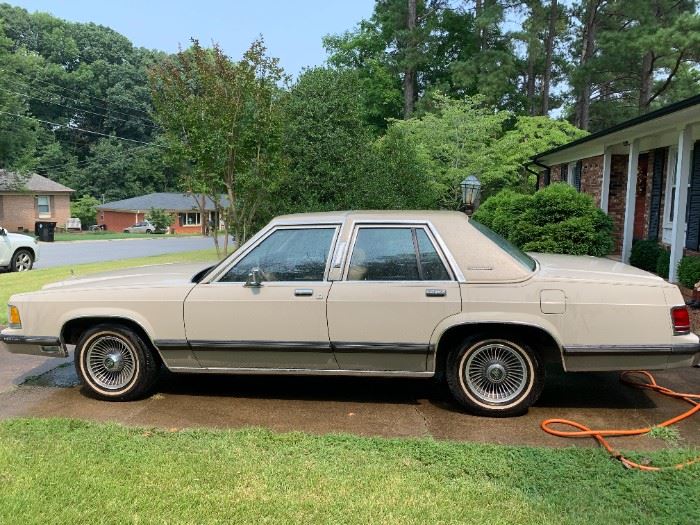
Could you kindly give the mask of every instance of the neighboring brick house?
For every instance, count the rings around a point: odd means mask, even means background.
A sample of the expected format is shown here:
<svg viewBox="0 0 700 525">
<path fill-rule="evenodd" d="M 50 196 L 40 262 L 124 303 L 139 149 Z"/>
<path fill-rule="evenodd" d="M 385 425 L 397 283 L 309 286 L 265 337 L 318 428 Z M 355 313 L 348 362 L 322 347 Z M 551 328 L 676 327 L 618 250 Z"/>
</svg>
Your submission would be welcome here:
<svg viewBox="0 0 700 525">
<path fill-rule="evenodd" d="M 97 224 L 110 231 L 120 231 L 137 223 L 144 221 L 151 209 L 161 209 L 171 214 L 173 218 L 170 228 L 172 232 L 181 233 L 192 233 L 205 232 L 209 223 L 217 224 L 214 202 L 209 198 L 199 194 L 167 193 L 153 193 L 146 195 L 107 203 L 97 206 Z M 225 202 L 223 196 L 221 202 Z"/>
<path fill-rule="evenodd" d="M 531 163 L 541 168 L 538 185 L 542 187 L 554 182 L 563 181 L 592 196 L 596 203 L 613 219 L 616 253 L 621 255 L 623 261 L 628 263 L 633 239 L 653 239 L 671 247 L 670 281 L 677 282 L 677 263 L 686 251 L 698 252 L 700 245 L 700 94 L 534 156 Z M 684 228 L 677 228 L 679 211 L 683 210 Z"/>
<path fill-rule="evenodd" d="M 74 190 L 37 174 L 22 175 L 17 173 L 0 170 L 0 225 L 12 232 L 26 231 L 33 232 L 36 221 L 45 221 L 56 222 L 58 227 L 65 227 L 67 221 L 70 217 L 70 197 Z"/>
</svg>

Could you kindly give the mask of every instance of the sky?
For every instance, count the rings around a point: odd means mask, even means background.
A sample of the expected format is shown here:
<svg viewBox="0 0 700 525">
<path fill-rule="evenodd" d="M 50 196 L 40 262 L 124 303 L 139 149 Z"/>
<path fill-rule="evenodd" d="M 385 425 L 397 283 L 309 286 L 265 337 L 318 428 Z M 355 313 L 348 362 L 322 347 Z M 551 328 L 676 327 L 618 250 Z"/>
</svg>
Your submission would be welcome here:
<svg viewBox="0 0 700 525">
<path fill-rule="evenodd" d="M 322 37 L 328 34 L 341 33 L 352 28 L 362 19 L 371 16 L 374 0 L 171 0 L 124 0 L 118 1 L 88 0 L 8 0 L 11 4 L 22 7 L 31 12 L 38 11 L 50 13 L 57 17 L 76 22 L 92 22 L 109 27 L 129 38 L 135 46 L 176 53 L 178 46 L 187 47 L 191 37 L 197 38 L 205 46 L 217 41 L 226 53 L 234 59 L 240 57 L 256 37 L 263 34 L 270 55 L 279 58 L 286 72 L 296 76 L 304 66 L 322 65 L 327 57 L 322 45 Z"/>
</svg>

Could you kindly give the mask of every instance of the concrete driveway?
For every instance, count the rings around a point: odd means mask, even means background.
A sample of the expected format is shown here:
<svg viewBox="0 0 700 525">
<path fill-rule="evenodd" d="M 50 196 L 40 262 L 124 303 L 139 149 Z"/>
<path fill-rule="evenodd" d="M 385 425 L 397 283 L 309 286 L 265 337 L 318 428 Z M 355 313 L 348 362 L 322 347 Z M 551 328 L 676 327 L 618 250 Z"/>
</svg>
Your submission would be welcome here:
<svg viewBox="0 0 700 525">
<path fill-rule="evenodd" d="M 98 262 L 163 254 L 214 248 L 212 237 L 176 237 L 155 235 L 144 239 L 122 239 L 44 243 L 40 244 L 41 254 L 35 268 L 47 268 L 66 265 Z"/>
<path fill-rule="evenodd" d="M 525 416 L 506 419 L 491 419 L 465 414 L 453 403 L 445 389 L 428 380 L 251 376 L 213 376 L 164 374 L 154 395 L 145 400 L 125 403 L 104 402 L 93 399 L 78 383 L 72 364 L 67 364 L 0 395 L 0 419 L 12 417 L 65 417 L 122 423 L 128 425 L 169 428 L 207 427 L 220 428 L 264 427 L 278 431 L 302 431 L 314 433 L 348 433 L 367 436 L 416 437 L 508 444 L 549 446 L 597 446 L 592 439 L 567 440 L 545 435 L 538 426 L 543 419 L 554 417 L 574 419 L 595 428 L 630 428 L 652 425 L 687 410 L 688 404 L 621 385 L 615 373 L 570 374 L 550 376 L 541 400 Z M 681 369 L 656 373 L 659 383 L 687 392 L 700 392 L 700 369 Z M 668 444 L 658 439 L 644 437 L 612 440 L 621 449 L 647 450 L 666 448 Z M 683 446 L 700 446 L 700 416 L 678 425 Z"/>
</svg>

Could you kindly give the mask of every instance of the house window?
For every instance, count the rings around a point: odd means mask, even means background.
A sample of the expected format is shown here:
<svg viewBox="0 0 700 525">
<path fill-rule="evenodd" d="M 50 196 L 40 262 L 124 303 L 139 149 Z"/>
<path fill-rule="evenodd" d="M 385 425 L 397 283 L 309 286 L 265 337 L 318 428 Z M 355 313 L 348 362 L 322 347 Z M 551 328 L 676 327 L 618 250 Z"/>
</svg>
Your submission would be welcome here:
<svg viewBox="0 0 700 525">
<path fill-rule="evenodd" d="M 568 163 L 567 166 L 566 175 L 566 179 L 565 179 L 568 184 L 573 185 L 574 177 L 575 163 Z"/>
<path fill-rule="evenodd" d="M 181 224 L 184 226 L 197 226 L 201 225 L 201 217 L 199 212 L 189 212 L 180 214 L 181 220 Z"/>
<path fill-rule="evenodd" d="M 43 196 L 39 195 L 41 196 L 37 196 L 37 209 L 39 218 L 51 218 L 50 197 L 48 196 Z"/>
<path fill-rule="evenodd" d="M 667 191 L 666 216 L 666 222 L 672 224 L 674 215 L 677 177 L 677 148 L 670 148 L 669 151 L 667 169 L 667 182 L 669 191 Z M 686 208 L 686 223 L 687 221 L 688 208 Z M 690 178 L 688 184 L 688 189 L 690 189 Z"/>
</svg>

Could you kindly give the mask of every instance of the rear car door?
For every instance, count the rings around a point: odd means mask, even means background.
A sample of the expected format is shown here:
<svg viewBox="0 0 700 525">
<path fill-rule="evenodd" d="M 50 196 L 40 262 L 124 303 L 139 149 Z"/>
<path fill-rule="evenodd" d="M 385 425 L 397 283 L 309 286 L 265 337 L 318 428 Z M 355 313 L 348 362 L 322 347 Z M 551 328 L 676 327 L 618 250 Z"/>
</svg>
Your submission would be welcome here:
<svg viewBox="0 0 700 525">
<path fill-rule="evenodd" d="M 185 301 L 184 312 L 187 338 L 195 356 L 203 367 L 227 369 L 338 369 L 330 346 L 326 318 L 326 301 L 331 284 L 327 279 L 329 257 L 339 230 L 339 225 L 330 225 L 277 227 L 272 229 L 245 252 L 214 282 L 200 284 L 194 288 Z M 255 268 L 261 271 L 263 280 L 260 286 L 252 287 L 244 285 L 249 274 Z"/>
<path fill-rule="evenodd" d="M 399 371 L 421 372 L 426 370 L 432 332 L 441 320 L 461 311 L 460 287 L 428 224 L 359 224 L 354 227 L 342 279 L 333 283 L 327 306 L 329 335 L 340 368 L 350 370 Z"/>
</svg>

